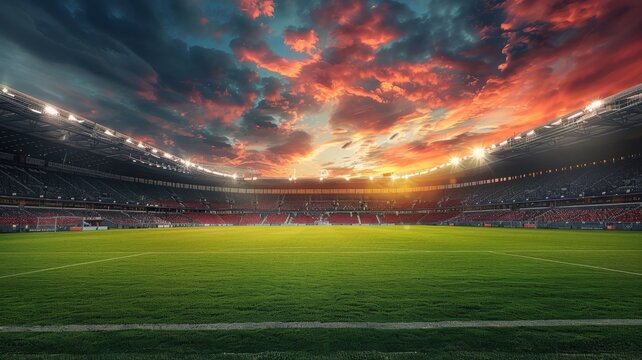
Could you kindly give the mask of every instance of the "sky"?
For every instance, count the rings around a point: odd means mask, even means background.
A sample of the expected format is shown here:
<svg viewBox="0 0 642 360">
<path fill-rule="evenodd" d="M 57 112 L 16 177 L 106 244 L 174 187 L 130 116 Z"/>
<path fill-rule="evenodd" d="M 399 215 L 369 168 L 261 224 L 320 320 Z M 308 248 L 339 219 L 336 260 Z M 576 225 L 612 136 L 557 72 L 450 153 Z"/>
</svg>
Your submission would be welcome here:
<svg viewBox="0 0 642 360">
<path fill-rule="evenodd" d="M 405 174 L 439 165 L 454 156 L 466 156 L 475 147 L 488 146 L 642 82 L 642 0 L 524 0 L 520 1 L 426 0 L 422 1 L 174 0 L 126 1 L 114 0 L 0 1 L 0 82 L 194 162 L 241 174 L 280 177 L 367 176 L 386 173 Z"/>
</svg>

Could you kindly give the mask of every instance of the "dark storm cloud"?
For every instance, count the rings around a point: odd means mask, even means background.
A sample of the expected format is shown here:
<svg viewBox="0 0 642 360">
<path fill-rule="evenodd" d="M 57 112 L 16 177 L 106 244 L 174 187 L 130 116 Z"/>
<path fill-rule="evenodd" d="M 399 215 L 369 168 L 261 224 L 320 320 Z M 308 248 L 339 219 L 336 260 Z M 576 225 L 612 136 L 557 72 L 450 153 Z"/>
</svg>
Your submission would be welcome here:
<svg viewBox="0 0 642 360">
<path fill-rule="evenodd" d="M 398 25 L 403 35 L 393 44 L 389 47 L 381 50 L 378 55 L 378 61 L 389 63 L 401 60 L 405 60 L 413 62 L 423 62 L 428 56 L 441 55 L 452 57 L 458 57 L 470 50 L 476 48 L 491 47 L 485 52 L 474 55 L 479 56 L 497 54 L 503 45 L 502 39 L 497 37 L 500 32 L 500 26 L 506 17 L 498 5 L 499 1 L 432 0 L 426 8 L 426 12 L 405 20 Z"/>
<path fill-rule="evenodd" d="M 93 1 L 66 2 L 39 1 L 3 4 L 6 11 L 0 12 L 0 20 L 4 25 L 0 31 L 0 35 L 19 45 L 34 56 L 50 63 L 72 66 L 115 86 L 114 91 L 120 95 L 112 102 L 107 98 L 97 98 L 95 105 L 117 117 L 126 119 L 127 124 L 121 130 L 131 129 L 137 132 L 150 125 L 149 117 L 156 117 L 173 126 L 189 129 L 186 118 L 199 123 L 232 121 L 232 117 L 251 107 L 256 92 L 257 74 L 251 70 L 240 67 L 232 55 L 220 50 L 188 45 L 185 41 L 170 37 L 158 15 L 162 11 L 157 2 Z M 199 9 L 184 2 L 169 1 L 168 8 L 178 23 L 187 28 L 190 23 L 202 19 Z M 220 110 L 229 107 L 238 109 L 227 114 Z M 119 124 L 118 120 L 106 119 L 108 123 Z M 115 103 L 124 99 L 126 103 Z M 199 22 L 193 26 L 203 26 Z"/>
</svg>

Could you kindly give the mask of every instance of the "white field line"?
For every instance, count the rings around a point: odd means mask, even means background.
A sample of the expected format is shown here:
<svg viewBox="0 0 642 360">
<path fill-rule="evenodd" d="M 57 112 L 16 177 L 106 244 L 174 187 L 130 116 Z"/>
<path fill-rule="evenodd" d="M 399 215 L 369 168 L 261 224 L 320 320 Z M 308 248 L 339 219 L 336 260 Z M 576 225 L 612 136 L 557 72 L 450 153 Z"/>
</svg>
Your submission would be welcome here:
<svg viewBox="0 0 642 360">
<path fill-rule="evenodd" d="M 271 249 L 314 249 L 307 247 L 278 247 L 274 248 L 242 248 L 218 250 L 188 251 L 152 251 L 144 253 L 146 254 L 250 254 L 299 253 L 303 254 L 324 253 L 332 254 L 341 253 L 445 253 L 474 253 L 509 252 L 513 253 L 517 252 L 522 253 L 549 252 L 641 252 L 642 249 L 507 249 L 485 250 L 431 250 L 409 249 L 379 248 L 372 248 L 373 250 L 352 251 L 322 250 L 315 251 L 311 250 L 300 251 L 270 250 Z M 18 251 L 6 252 L 0 251 L 0 255 L 27 255 L 32 254 L 37 255 L 60 254 L 131 254 L 133 251 L 53 251 L 49 252 L 29 251 Z M 356 249 L 363 247 L 348 247 Z"/>
<path fill-rule="evenodd" d="M 72 332 L 107 332 L 132 330 L 155 331 L 218 331 L 241 330 L 292 329 L 365 329 L 388 330 L 420 330 L 458 328 L 509 328 L 532 327 L 619 326 L 642 326 L 642 319 L 577 319 L 573 320 L 489 320 L 421 322 L 278 322 L 211 323 L 207 324 L 114 324 L 62 325 L 0 326 L 0 333 L 45 332 L 49 333 Z"/>
<path fill-rule="evenodd" d="M 608 271 L 627 274 L 631 275 L 642 276 L 642 273 L 639 273 L 622 270 L 608 268 L 578 263 L 574 263 L 543 258 L 530 256 L 507 253 L 495 251 L 488 251 L 491 253 L 500 255 L 516 257 L 555 263 L 568 265 L 600 270 Z"/>
<path fill-rule="evenodd" d="M 92 261 L 78 263 L 59 266 L 19 273 L 12 274 L 0 276 L 0 279 L 9 278 L 26 275 L 43 272 L 66 268 L 79 266 L 92 264 L 110 261 L 127 258 L 135 257 L 149 254 L 151 253 L 139 253 L 135 254 L 129 255 L 124 256 L 111 258 Z"/>
</svg>

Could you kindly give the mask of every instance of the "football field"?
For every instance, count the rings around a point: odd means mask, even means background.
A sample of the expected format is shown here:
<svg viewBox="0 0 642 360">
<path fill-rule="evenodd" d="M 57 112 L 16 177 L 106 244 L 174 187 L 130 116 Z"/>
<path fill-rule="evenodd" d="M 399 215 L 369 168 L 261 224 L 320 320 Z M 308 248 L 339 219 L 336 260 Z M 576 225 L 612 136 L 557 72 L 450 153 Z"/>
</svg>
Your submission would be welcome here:
<svg viewBox="0 0 642 360">
<path fill-rule="evenodd" d="M 417 226 L 303 226 L 299 227 L 225 227 L 12 234 L 0 234 L 0 358 L 80 357 L 85 354 L 107 359 L 136 356 L 142 358 L 251 358 L 259 352 L 263 358 L 287 358 L 404 359 L 481 357 L 490 358 L 576 358 L 579 353 L 591 358 L 638 358 L 642 356 L 642 232 L 571 231 Z"/>
</svg>

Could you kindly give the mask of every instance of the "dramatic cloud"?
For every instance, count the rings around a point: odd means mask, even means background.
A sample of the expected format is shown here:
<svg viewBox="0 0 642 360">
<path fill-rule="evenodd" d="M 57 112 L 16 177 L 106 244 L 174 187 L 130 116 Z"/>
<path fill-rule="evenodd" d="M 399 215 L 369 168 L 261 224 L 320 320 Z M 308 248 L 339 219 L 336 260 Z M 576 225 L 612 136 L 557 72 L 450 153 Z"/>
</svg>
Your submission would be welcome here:
<svg viewBox="0 0 642 360">
<path fill-rule="evenodd" d="M 286 177 L 298 167 L 297 176 L 316 176 L 324 168 L 336 176 L 404 172 L 434 167 L 455 154 L 466 154 L 475 146 L 491 144 L 585 105 L 593 99 L 608 96 L 638 83 L 642 77 L 642 1 L 628 0 L 537 1 L 465 0 L 398 1 L 326 0 L 311 2 L 260 0 L 189 1 L 171 0 L 146 1 L 98 0 L 22 1 L 0 3 L 0 81 L 162 148 L 197 161 L 243 173 Z"/>
<path fill-rule="evenodd" d="M 402 122 L 407 121 L 409 116 L 415 112 L 415 108 L 412 102 L 402 99 L 387 103 L 377 102 L 367 97 L 357 96 L 345 96 L 340 101 L 335 111 L 330 118 L 330 126 L 341 128 L 346 128 L 359 133 L 379 133 L 387 130 Z"/>
<path fill-rule="evenodd" d="M 314 29 L 298 29 L 291 27 L 284 31 L 283 35 L 284 39 L 284 43 L 293 50 L 297 52 L 304 52 L 310 54 L 316 49 L 316 45 L 319 39 Z"/>
<path fill-rule="evenodd" d="M 250 18 L 255 19 L 261 16 L 274 16 L 274 8 L 275 6 L 273 0 L 238 0 L 240 10 L 249 16 Z"/>
</svg>

